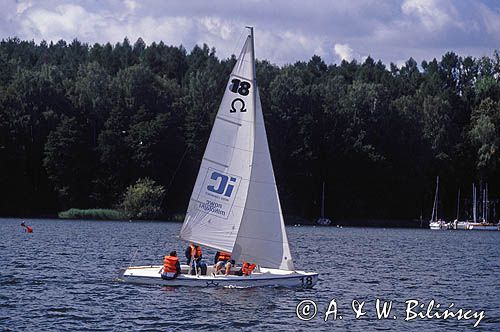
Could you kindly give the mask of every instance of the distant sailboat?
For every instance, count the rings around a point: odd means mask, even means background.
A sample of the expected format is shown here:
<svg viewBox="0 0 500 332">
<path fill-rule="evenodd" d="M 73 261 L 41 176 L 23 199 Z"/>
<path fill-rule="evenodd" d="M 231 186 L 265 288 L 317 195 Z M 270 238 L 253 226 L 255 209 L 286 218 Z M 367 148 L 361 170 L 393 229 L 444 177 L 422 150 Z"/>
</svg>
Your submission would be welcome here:
<svg viewBox="0 0 500 332">
<path fill-rule="evenodd" d="M 488 185 L 486 184 L 482 191 L 481 214 L 481 222 L 477 222 L 476 215 L 477 208 L 476 197 L 476 190 L 473 184 L 473 222 L 467 224 L 467 230 L 476 230 L 491 231 L 500 230 L 500 224 L 495 224 L 488 221 L 489 208 L 488 189 Z"/>
<path fill-rule="evenodd" d="M 460 192 L 461 194 L 460 187 L 458 191 L 457 204 L 457 213 L 456 218 L 453 223 L 453 229 L 458 230 L 464 230 L 468 229 L 468 222 L 466 221 L 459 221 L 460 219 Z"/>
<path fill-rule="evenodd" d="M 172 286 L 225 287 L 285 286 L 310 288 L 318 281 L 318 273 L 295 270 L 288 242 L 270 155 L 260 99 L 255 77 L 255 65 L 253 29 L 252 27 L 231 74 L 221 103 L 214 122 L 212 130 L 192 193 L 183 226 L 180 232 L 180 239 L 231 254 L 231 258 L 237 262 L 250 262 L 258 265 L 254 272 L 247 276 L 241 276 L 230 273 L 225 276 L 212 275 L 213 267 L 209 266 L 206 275 L 189 275 L 189 265 L 181 265 L 181 274 L 173 279 L 166 280 L 161 277 L 162 266 L 148 266 L 128 267 L 122 275 L 122 280 L 133 283 L 156 284 Z"/>
<path fill-rule="evenodd" d="M 324 209 L 325 201 L 325 183 L 323 182 L 322 194 L 321 209 L 321 213 L 320 218 L 317 219 L 316 222 L 319 225 L 323 226 L 327 226 L 331 224 L 332 222 L 330 219 L 325 217 Z"/>
<path fill-rule="evenodd" d="M 434 201 L 431 219 L 429 223 L 429 226 L 431 230 L 437 230 L 448 229 L 448 227 L 447 223 L 440 219 L 438 219 L 438 205 L 439 183 L 439 176 L 437 176 L 436 181 L 436 187 Z"/>
</svg>

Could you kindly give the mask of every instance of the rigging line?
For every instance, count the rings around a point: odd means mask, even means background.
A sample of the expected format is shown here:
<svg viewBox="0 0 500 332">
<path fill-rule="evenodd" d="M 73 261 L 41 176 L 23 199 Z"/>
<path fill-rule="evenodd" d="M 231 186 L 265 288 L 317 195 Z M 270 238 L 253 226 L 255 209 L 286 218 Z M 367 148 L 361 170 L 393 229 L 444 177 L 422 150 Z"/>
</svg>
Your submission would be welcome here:
<svg viewBox="0 0 500 332">
<path fill-rule="evenodd" d="M 238 57 L 238 53 L 237 55 L 236 52 L 238 49 L 238 47 L 240 44 L 241 39 L 245 32 L 245 30 L 243 30 L 240 34 L 238 39 L 237 40 L 235 44 L 232 52 L 231 55 L 235 55 L 236 59 Z"/>
<path fill-rule="evenodd" d="M 138 252 L 139 248 L 140 247 L 136 247 L 134 252 L 130 260 L 129 265 L 130 266 L 132 266 L 132 264 Z"/>
<path fill-rule="evenodd" d="M 170 190 L 172 184 L 187 154 L 187 152 L 191 149 L 190 144 L 187 144 L 187 146 L 178 163 L 176 168 L 173 173 L 171 178 L 166 189 L 165 197 L 167 195 Z M 209 113 L 208 108 L 205 108 L 202 112 L 194 130 L 192 136 L 193 141 L 194 139 L 197 135 L 197 133 L 206 114 Z"/>
<path fill-rule="evenodd" d="M 188 144 L 179 161 L 176 168 L 173 173 L 166 189 L 161 205 L 164 205 L 166 197 L 170 191 L 173 182 L 176 176 L 179 171 L 182 164 L 187 154 L 187 153 L 190 149 L 190 145 Z M 200 118 L 193 132 L 192 138 L 194 139 L 195 138 L 200 127 L 202 121 L 205 117 L 206 113 L 208 113 L 207 109 L 205 109 L 200 116 Z M 237 56 L 235 53 L 243 35 L 244 35 L 244 31 L 242 31 L 236 43 L 235 44 L 232 54 L 236 55 Z"/>
</svg>

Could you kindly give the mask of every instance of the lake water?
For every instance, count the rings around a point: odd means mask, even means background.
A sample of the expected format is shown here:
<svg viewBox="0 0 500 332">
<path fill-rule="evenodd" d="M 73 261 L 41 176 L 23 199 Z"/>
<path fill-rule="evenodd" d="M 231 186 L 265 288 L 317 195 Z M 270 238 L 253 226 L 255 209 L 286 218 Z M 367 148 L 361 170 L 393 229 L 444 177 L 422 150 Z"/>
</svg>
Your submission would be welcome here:
<svg viewBox="0 0 500 332">
<path fill-rule="evenodd" d="M 186 244 L 177 239 L 181 224 L 162 222 L 123 222 L 44 220 L 26 220 L 35 229 L 32 234 L 23 233 L 19 219 L 0 219 L 0 331 L 32 330 L 36 331 L 187 330 L 262 330 L 369 331 L 377 330 L 444 331 L 500 331 L 500 232 L 434 231 L 418 229 L 347 228 L 325 227 L 286 227 L 296 268 L 321 272 L 320 279 L 314 289 L 257 288 L 253 289 L 175 288 L 126 284 L 116 281 L 120 268 L 132 264 L 161 264 L 162 256 L 172 249 L 183 252 Z M 416 299 L 427 306 L 432 299 L 439 303 L 441 312 L 453 303 L 451 310 L 466 309 L 485 313 L 477 328 L 472 328 L 477 319 L 414 319 L 406 322 L 405 300 Z M 295 309 L 302 300 L 312 300 L 316 305 L 318 314 L 308 321 L 299 320 Z M 392 310 L 387 319 L 377 319 L 375 300 L 392 301 Z M 357 320 L 350 304 L 355 300 L 365 303 L 362 309 L 366 314 Z M 332 312 L 324 322 L 327 307 L 334 310 L 332 299 L 337 305 L 337 318 Z M 300 315 L 313 314 L 314 306 L 299 308 Z M 213 251 L 204 250 L 208 262 L 213 260 Z"/>
</svg>

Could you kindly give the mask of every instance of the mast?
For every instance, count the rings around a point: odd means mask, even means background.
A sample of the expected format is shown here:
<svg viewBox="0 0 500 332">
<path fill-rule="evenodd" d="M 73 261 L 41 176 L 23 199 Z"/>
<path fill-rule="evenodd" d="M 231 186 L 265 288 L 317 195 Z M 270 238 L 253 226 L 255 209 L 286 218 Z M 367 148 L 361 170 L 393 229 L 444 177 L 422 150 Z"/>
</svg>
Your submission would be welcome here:
<svg viewBox="0 0 500 332">
<path fill-rule="evenodd" d="M 251 59 L 252 63 L 251 70 L 251 77 L 253 77 L 253 85 L 256 89 L 257 86 L 256 81 L 256 77 L 255 72 L 256 74 L 255 56 L 255 52 L 254 35 L 253 27 L 249 26 L 245 27 L 250 30 L 251 44 L 252 42 L 251 53 Z M 253 95 L 253 100 L 255 106 L 256 104 L 256 99 L 257 95 L 255 92 Z"/>
<path fill-rule="evenodd" d="M 484 206 L 485 204 L 484 211 L 485 209 L 484 216 L 484 221 L 487 222 L 488 222 L 488 207 L 489 203 L 488 198 L 488 185 L 486 182 L 485 187 L 485 201 Z"/>
<path fill-rule="evenodd" d="M 322 196 L 321 211 L 321 218 L 324 218 L 324 208 L 325 192 L 325 182 L 323 182 L 322 192 Z"/>
<path fill-rule="evenodd" d="M 457 214 L 456 218 L 457 222 L 459 220 L 459 216 L 460 202 L 460 187 L 458 191 L 457 204 Z"/>
<path fill-rule="evenodd" d="M 480 218 L 483 223 L 485 220 L 485 191 L 482 181 L 481 183 L 480 189 L 481 201 L 481 218 Z"/>
<path fill-rule="evenodd" d="M 438 196 L 439 180 L 439 176 L 437 176 L 436 181 L 436 188 L 434 201 L 432 214 L 431 218 L 431 222 L 437 220 L 437 218 Z"/>
<path fill-rule="evenodd" d="M 472 185 L 472 190 L 473 208 L 473 221 L 475 224 L 477 219 L 477 215 L 476 194 L 476 188 L 474 182 Z"/>
</svg>

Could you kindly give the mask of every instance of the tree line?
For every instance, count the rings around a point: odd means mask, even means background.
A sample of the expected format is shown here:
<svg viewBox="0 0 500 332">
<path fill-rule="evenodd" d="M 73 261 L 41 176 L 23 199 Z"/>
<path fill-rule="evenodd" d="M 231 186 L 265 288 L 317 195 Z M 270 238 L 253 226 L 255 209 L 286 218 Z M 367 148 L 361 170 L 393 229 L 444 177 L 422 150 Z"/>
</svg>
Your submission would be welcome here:
<svg viewBox="0 0 500 332">
<path fill-rule="evenodd" d="M 472 183 L 489 185 L 489 197 L 498 197 L 500 190 L 499 151 L 500 139 L 500 55 L 495 50 L 491 57 L 462 57 L 452 52 L 445 53 L 440 60 L 423 61 L 420 66 L 411 58 L 400 68 L 391 63 L 389 67 L 369 57 L 361 62 L 354 61 L 328 65 L 318 56 L 281 67 L 264 60 L 256 61 L 257 76 L 272 158 L 284 213 L 311 219 L 319 214 L 322 183 L 326 183 L 326 213 L 333 218 L 427 218 L 431 213 L 436 175 L 440 177 L 442 214 L 455 215 L 458 188 L 462 193 L 462 214 L 470 213 L 466 203 Z M 196 46 L 188 53 L 183 47 L 168 46 L 162 42 L 146 45 L 140 37 L 133 45 L 126 38 L 122 43 L 88 45 L 77 40 L 39 43 L 11 38 L 0 41 L 0 215 L 51 215 L 68 208 L 104 208 L 118 205 L 127 188 L 139 179 L 149 178 L 165 188 L 162 210 L 171 213 L 185 211 L 213 120 L 236 57 L 219 60 L 213 48 Z"/>
</svg>

